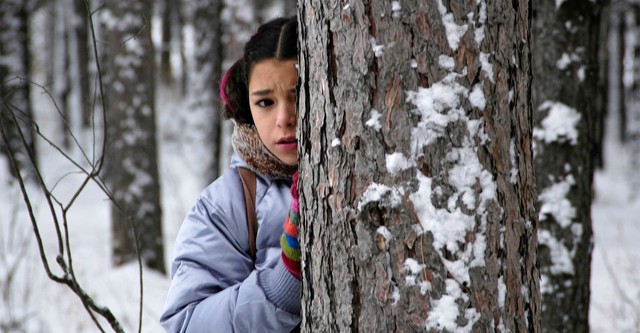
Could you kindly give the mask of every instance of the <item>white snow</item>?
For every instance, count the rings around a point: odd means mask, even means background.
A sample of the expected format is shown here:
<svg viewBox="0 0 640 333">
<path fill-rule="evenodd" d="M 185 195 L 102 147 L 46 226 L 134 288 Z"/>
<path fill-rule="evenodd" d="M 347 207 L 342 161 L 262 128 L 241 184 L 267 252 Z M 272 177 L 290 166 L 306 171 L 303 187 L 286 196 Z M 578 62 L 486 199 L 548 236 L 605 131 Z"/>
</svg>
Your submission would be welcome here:
<svg viewBox="0 0 640 333">
<path fill-rule="evenodd" d="M 544 101 L 538 108 L 538 112 L 548 111 L 547 116 L 541 121 L 541 127 L 534 128 L 533 133 L 533 137 L 537 140 L 547 143 L 568 141 L 574 145 L 578 142 L 578 133 L 576 127 L 578 123 L 581 119 L 581 115 L 574 109 L 560 102 Z"/>
<path fill-rule="evenodd" d="M 370 118 L 365 122 L 366 127 L 371 127 L 378 131 L 382 129 L 382 127 L 380 123 L 380 119 L 382 115 L 376 110 L 372 109 L 370 114 Z"/>
<path fill-rule="evenodd" d="M 457 74 L 451 73 L 440 81 L 435 83 L 430 88 L 419 88 L 417 92 L 411 91 L 407 91 L 407 100 L 417 107 L 413 112 L 421 115 L 420 121 L 416 127 L 412 129 L 412 149 L 415 154 L 421 152 L 422 148 L 431 144 L 437 139 L 444 134 L 444 130 L 448 124 L 456 121 L 466 116 L 463 110 L 460 108 L 461 98 L 466 97 L 468 93 L 467 89 L 455 81 Z"/>
<path fill-rule="evenodd" d="M 484 71 L 489 79 L 492 83 L 495 83 L 494 78 L 493 66 L 490 62 L 489 60 L 490 54 L 482 52 L 480 54 L 480 59 L 482 71 Z"/>
<path fill-rule="evenodd" d="M 369 41 L 370 41 L 371 46 L 374 53 L 375 57 L 380 57 L 384 55 L 384 53 L 385 45 L 381 45 L 377 44 L 376 40 L 374 37 L 370 37 Z"/>
<path fill-rule="evenodd" d="M 414 160 L 408 159 L 403 153 L 398 152 L 389 154 L 386 155 L 386 166 L 388 173 L 395 174 L 400 171 L 408 169 L 416 165 L 415 164 Z"/>
<path fill-rule="evenodd" d="M 438 59 L 438 63 L 440 67 L 449 71 L 453 70 L 455 66 L 455 60 L 450 56 L 446 55 L 442 54 L 444 55 L 439 55 Z"/>
<path fill-rule="evenodd" d="M 393 237 L 390 231 L 385 226 L 381 226 L 377 228 L 377 233 L 383 236 L 387 242 L 390 241 Z"/>
<path fill-rule="evenodd" d="M 455 21 L 452 13 L 448 13 L 446 8 L 442 2 L 442 0 L 438 0 L 438 10 L 441 15 L 443 24 L 444 24 L 446 33 L 447 40 L 450 47 L 453 51 L 457 50 L 461 39 L 468 29 L 468 25 L 458 25 Z"/>
<path fill-rule="evenodd" d="M 357 208 L 360 212 L 368 203 L 381 201 L 385 197 L 388 195 L 390 207 L 394 207 L 398 205 L 401 201 L 403 191 L 401 188 L 391 187 L 383 184 L 371 183 L 362 195 L 358 203 Z"/>
<path fill-rule="evenodd" d="M 570 188 L 576 183 L 572 175 L 568 175 L 564 180 L 559 181 L 544 189 L 542 189 L 539 195 L 538 200 L 542 203 L 539 214 L 540 219 L 544 219 L 545 215 L 549 214 L 553 216 L 557 223 L 564 228 L 569 226 L 576 215 L 576 211 L 567 198 Z"/>
<path fill-rule="evenodd" d="M 477 108 L 483 111 L 486 105 L 486 101 L 483 90 L 482 91 L 482 86 L 481 84 L 477 84 L 472 87 L 472 90 L 469 96 L 469 100 L 472 106 Z"/>
</svg>

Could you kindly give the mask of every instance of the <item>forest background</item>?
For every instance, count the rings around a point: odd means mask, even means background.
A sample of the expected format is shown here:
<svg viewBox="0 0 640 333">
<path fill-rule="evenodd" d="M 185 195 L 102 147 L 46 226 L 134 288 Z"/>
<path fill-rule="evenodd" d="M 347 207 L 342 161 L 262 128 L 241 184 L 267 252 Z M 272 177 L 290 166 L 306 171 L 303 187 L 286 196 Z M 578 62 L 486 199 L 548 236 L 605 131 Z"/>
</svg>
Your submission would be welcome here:
<svg viewBox="0 0 640 333">
<path fill-rule="evenodd" d="M 22 17 L 27 24 L 28 55 L 24 75 L 5 75 L 0 96 L 6 101 L 15 82 L 27 83 L 29 90 L 28 106 L 20 107 L 22 111 L 29 110 L 39 131 L 32 142 L 43 181 L 24 162 L 25 190 L 29 194 L 31 207 L 25 205 L 20 184 L 11 170 L 9 157 L 0 155 L 0 309 L 0 332 L 96 332 L 96 326 L 80 299 L 71 289 L 84 290 L 99 305 L 110 309 L 126 331 L 156 332 L 161 330 L 158 323 L 169 281 L 167 274 L 174 240 L 181 221 L 199 193 L 226 165 L 231 151 L 229 141 L 230 123 L 219 122 L 220 135 L 212 138 L 213 114 L 218 107 L 215 88 L 220 72 L 238 56 L 238 47 L 265 19 L 295 12 L 295 2 L 205 1 L 184 5 L 177 1 L 163 1 L 150 8 L 113 7 L 111 12 L 99 4 L 90 4 L 90 16 L 84 1 L 59 0 L 47 2 L 2 1 L 3 37 L 17 31 L 14 19 Z M 637 217 L 640 213 L 634 145 L 625 125 L 638 107 L 629 96 L 637 84 L 635 76 L 635 16 L 618 8 L 608 12 L 603 24 L 607 26 L 606 65 L 609 73 L 607 119 L 604 133 L 602 167 L 595 173 L 592 212 L 594 235 L 591 278 L 590 324 L 592 332 L 640 332 L 640 245 L 636 240 L 640 235 Z M 90 171 L 100 164 L 102 108 L 93 46 L 108 55 L 108 31 L 129 24 L 136 30 L 150 25 L 154 48 L 148 48 L 153 70 L 154 92 L 145 94 L 155 98 L 145 103 L 137 93 L 121 97 L 131 105 L 148 103 L 156 116 L 139 130 L 155 139 L 155 148 L 128 154 L 157 153 L 157 177 L 132 167 L 124 168 L 141 177 L 117 187 L 113 178 Z M 111 201 L 128 193 L 144 192 L 143 198 L 154 197 L 147 191 L 156 191 L 157 201 L 158 225 L 143 227 L 147 244 L 161 243 L 155 253 L 141 253 L 141 263 L 136 262 L 136 248 L 118 248 L 118 244 L 129 244 L 126 220 L 118 225 L 112 220 L 118 214 Z M 47 254 L 48 263 L 55 263 L 59 252 L 68 266 L 72 259 L 75 285 L 71 288 L 48 277 L 40 252 Z M 96 45 L 87 29 L 85 59 L 81 60 L 77 48 L 81 42 L 74 28 L 91 24 L 96 30 Z M 110 14 L 118 10 L 149 11 L 151 18 L 139 22 L 125 15 L 122 22 Z M 123 57 L 121 63 L 105 61 L 106 68 L 137 67 L 137 61 Z M 105 88 L 117 90 L 118 81 L 105 76 Z M 36 220 L 42 246 L 38 247 L 31 219 Z M 218 61 L 219 70 L 213 70 L 204 59 Z M 118 169 L 106 160 L 105 175 Z M 82 21 L 82 17 L 97 17 L 100 23 Z M 126 155 L 114 154 L 110 160 L 127 160 Z M 88 71 L 83 80 L 79 65 L 84 63 Z M 140 307 L 140 280 L 144 290 L 144 302 Z M 125 45 L 133 45 L 135 33 L 131 34 Z M 146 206 L 133 198 L 130 203 L 135 206 Z M 51 264 L 53 275 L 63 271 Z M 214 41 L 218 43 L 206 48 L 203 44 Z"/>
</svg>

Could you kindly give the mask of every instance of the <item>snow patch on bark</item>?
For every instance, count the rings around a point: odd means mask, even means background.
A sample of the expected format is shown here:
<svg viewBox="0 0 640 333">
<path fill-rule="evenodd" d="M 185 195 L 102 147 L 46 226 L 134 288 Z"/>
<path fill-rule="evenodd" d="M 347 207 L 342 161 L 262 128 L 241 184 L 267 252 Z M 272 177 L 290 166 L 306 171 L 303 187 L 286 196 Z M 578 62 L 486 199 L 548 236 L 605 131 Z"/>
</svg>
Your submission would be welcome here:
<svg viewBox="0 0 640 333">
<path fill-rule="evenodd" d="M 577 144 L 578 137 L 577 124 L 581 120 L 581 116 L 576 109 L 568 106 L 560 102 L 546 101 L 537 108 L 539 112 L 549 111 L 547 115 L 541 122 L 541 127 L 534 128 L 533 133 L 534 139 L 548 144 L 552 142 L 568 142 L 573 145 Z"/>
</svg>

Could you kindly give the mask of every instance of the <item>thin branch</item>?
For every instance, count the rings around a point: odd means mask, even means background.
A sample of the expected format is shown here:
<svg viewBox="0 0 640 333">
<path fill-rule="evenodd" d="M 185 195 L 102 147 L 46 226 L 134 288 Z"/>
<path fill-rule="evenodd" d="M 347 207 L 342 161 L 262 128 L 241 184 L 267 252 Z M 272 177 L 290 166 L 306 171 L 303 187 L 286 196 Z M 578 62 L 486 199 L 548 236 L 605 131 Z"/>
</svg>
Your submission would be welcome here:
<svg viewBox="0 0 640 333">
<path fill-rule="evenodd" d="M 9 143 L 8 135 L 4 126 L 1 126 L 7 121 L 0 121 L 0 131 L 7 150 L 9 159 L 13 168 L 17 170 L 16 175 L 23 199 L 29 215 L 37 242 L 39 252 L 45 271 L 49 278 L 59 283 L 63 283 L 64 279 L 53 274 L 51 271 L 44 249 L 40 231 L 35 218 L 34 210 L 26 189 L 25 181 L 20 171 L 13 147 Z M 4 118 L 2 113 L 0 113 L 0 120 Z"/>
<path fill-rule="evenodd" d="M 105 97 L 101 65 L 100 58 L 98 53 L 97 42 L 93 18 L 93 15 L 104 6 L 104 3 L 99 6 L 95 11 L 91 11 L 89 1 L 85 0 L 85 6 L 87 10 L 90 30 L 92 38 L 92 43 L 96 67 L 96 73 L 99 83 L 99 88 L 100 92 L 103 122 L 103 144 L 102 144 L 100 157 L 98 158 L 97 165 L 94 169 L 95 173 L 99 173 L 101 171 L 106 153 L 107 123 L 108 125 L 106 114 L 107 110 L 104 95 Z"/>
</svg>

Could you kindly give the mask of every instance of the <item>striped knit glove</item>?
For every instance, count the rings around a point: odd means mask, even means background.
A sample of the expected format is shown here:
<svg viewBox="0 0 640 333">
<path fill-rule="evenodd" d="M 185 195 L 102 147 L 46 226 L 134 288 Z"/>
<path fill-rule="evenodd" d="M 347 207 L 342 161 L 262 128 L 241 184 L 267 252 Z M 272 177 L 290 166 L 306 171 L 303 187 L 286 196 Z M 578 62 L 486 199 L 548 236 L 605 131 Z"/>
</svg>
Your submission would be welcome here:
<svg viewBox="0 0 640 333">
<path fill-rule="evenodd" d="M 298 189 L 297 185 L 298 181 L 298 172 L 296 171 L 293 176 L 293 182 L 290 189 L 292 197 L 289 213 L 284 222 L 284 232 L 281 238 L 282 258 L 284 265 L 291 274 L 298 279 L 301 279 L 301 266 L 300 262 L 301 258 L 301 253 L 298 240 L 298 226 L 300 218 L 298 196 Z"/>
</svg>

